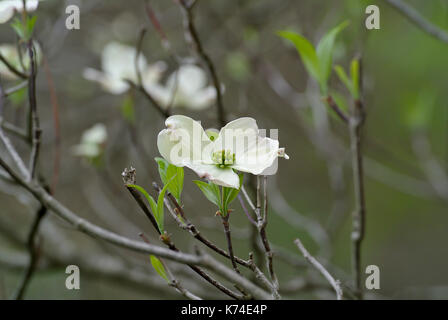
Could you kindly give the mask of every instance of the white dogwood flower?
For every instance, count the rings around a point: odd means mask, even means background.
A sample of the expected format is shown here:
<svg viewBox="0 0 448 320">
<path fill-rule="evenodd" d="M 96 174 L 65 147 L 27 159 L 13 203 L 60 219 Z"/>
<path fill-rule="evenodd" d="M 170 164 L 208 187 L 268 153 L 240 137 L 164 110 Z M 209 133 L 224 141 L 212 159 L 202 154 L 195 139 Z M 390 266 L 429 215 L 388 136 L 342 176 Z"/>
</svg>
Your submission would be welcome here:
<svg viewBox="0 0 448 320">
<path fill-rule="evenodd" d="M 102 71 L 97 70 L 90 68 L 85 69 L 83 73 L 84 78 L 100 83 L 105 90 L 113 94 L 121 94 L 127 91 L 130 87 L 126 80 L 137 82 L 138 78 L 135 66 L 136 48 L 115 42 L 111 42 L 104 47 L 101 59 L 102 67 Z M 145 57 L 140 54 L 137 62 L 138 67 L 141 72 L 142 80 L 146 87 L 150 87 L 158 82 L 162 74 L 166 67 L 163 62 L 158 62 L 154 64 L 148 64 Z"/>
<path fill-rule="evenodd" d="M 216 96 L 216 89 L 212 86 L 207 86 L 207 76 L 204 70 L 197 66 L 192 64 L 186 64 L 179 67 L 179 69 L 171 74 L 168 79 L 165 86 L 160 85 L 150 86 L 144 85 L 147 90 L 159 104 L 166 108 L 170 106 L 174 108 L 179 107 L 183 107 L 194 110 L 202 110 L 210 106 L 215 102 Z"/>
<path fill-rule="evenodd" d="M 29 69 L 30 63 L 30 59 L 27 51 L 22 52 L 22 64 L 20 61 L 20 56 L 16 45 L 8 44 L 0 44 L 0 53 L 8 62 L 10 64 L 19 71 L 26 73 L 25 70 Z M 0 62 L 0 75 L 10 80 L 14 80 L 18 78 L 18 76 L 9 70 L 7 66 L 2 62 Z M 37 42 L 33 42 L 34 46 L 36 55 L 36 60 L 38 64 L 40 63 L 42 56 L 40 47 Z"/>
<path fill-rule="evenodd" d="M 105 144 L 107 140 L 107 131 L 105 125 L 101 123 L 98 123 L 83 133 L 80 144 L 73 147 L 73 153 L 78 156 L 84 157 L 88 159 L 92 159 L 99 156 L 103 153 Z"/>
<path fill-rule="evenodd" d="M 13 16 L 15 12 L 23 12 L 24 7 L 23 5 L 23 1 L 21 0 L 4 0 L 0 1 L 0 24 L 5 23 L 10 20 Z M 35 11 L 37 9 L 39 1 L 37 0 L 27 0 L 26 3 L 26 11 L 29 12 Z"/>
<path fill-rule="evenodd" d="M 239 177 L 234 170 L 251 173 L 255 175 L 266 174 L 274 165 L 278 157 L 290 158 L 285 154 L 285 148 L 279 148 L 279 141 L 274 139 L 261 136 L 256 122 L 253 118 L 245 117 L 234 120 L 223 127 L 218 134 L 211 132 L 206 133 L 200 123 L 186 116 L 180 115 L 174 115 L 165 120 L 166 128 L 159 133 L 157 143 L 160 154 L 170 163 L 179 167 L 187 167 L 193 170 L 201 177 L 221 186 L 239 188 Z"/>
</svg>

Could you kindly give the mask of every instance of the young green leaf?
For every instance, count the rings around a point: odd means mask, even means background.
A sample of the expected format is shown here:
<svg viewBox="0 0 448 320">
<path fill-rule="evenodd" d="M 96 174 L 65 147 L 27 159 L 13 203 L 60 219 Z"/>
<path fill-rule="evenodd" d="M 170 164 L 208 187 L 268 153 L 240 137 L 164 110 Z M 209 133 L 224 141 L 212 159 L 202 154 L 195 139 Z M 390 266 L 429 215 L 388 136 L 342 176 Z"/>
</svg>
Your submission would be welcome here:
<svg viewBox="0 0 448 320">
<path fill-rule="evenodd" d="M 343 84 L 344 84 L 351 94 L 353 96 L 354 91 L 353 90 L 353 84 L 351 80 L 349 78 L 345 71 L 340 65 L 336 65 L 334 68 L 335 71 L 337 75 Z"/>
<path fill-rule="evenodd" d="M 174 181 L 175 181 L 176 176 L 173 176 L 168 182 L 159 193 L 157 204 L 157 210 L 154 212 L 155 218 L 158 224 L 160 230 L 163 235 L 164 229 L 164 200 L 165 194 L 168 189 L 170 185 Z"/>
<path fill-rule="evenodd" d="M 312 44 L 304 37 L 296 33 L 287 31 L 281 31 L 276 34 L 292 42 L 295 46 L 304 64 L 306 69 L 313 78 L 321 84 L 321 75 L 318 58 L 315 50 Z"/>
<path fill-rule="evenodd" d="M 222 195 L 223 201 L 223 205 L 222 203 L 223 209 L 223 214 L 227 214 L 229 205 L 230 205 L 237 196 L 239 194 L 241 186 L 243 182 L 243 174 L 239 174 L 240 184 L 240 188 L 237 189 L 233 188 L 223 187 L 223 193 L 222 191 L 223 197 Z"/>
<path fill-rule="evenodd" d="M 221 210 L 222 205 L 221 196 L 220 190 L 218 186 L 212 183 L 208 183 L 198 180 L 194 180 L 193 182 L 197 185 L 209 201 L 213 203 Z"/>
<path fill-rule="evenodd" d="M 154 197 L 150 196 L 144 188 L 140 186 L 131 184 L 129 184 L 126 186 L 134 188 L 144 195 L 150 205 L 151 209 L 151 211 L 155 214 L 157 211 L 157 204 L 153 198 Z"/>
<path fill-rule="evenodd" d="M 169 192 L 174 196 L 179 203 L 181 203 L 181 194 L 183 189 L 184 175 L 184 169 L 181 167 L 177 167 L 173 165 L 168 163 L 165 159 L 157 157 L 155 159 L 158 165 L 159 174 L 165 186 L 169 180 L 173 179 L 172 183 L 168 187 Z M 177 177 L 174 180 L 173 177 Z"/>
<path fill-rule="evenodd" d="M 317 47 L 316 52 L 317 57 L 319 64 L 321 76 L 320 75 L 321 84 L 324 88 L 324 95 L 326 93 L 327 82 L 330 76 L 332 67 L 332 63 L 333 49 L 336 37 L 343 29 L 347 27 L 349 23 L 348 21 L 345 21 L 329 31 L 320 41 Z"/>
<path fill-rule="evenodd" d="M 168 282 L 170 282 L 165 270 L 165 268 L 162 262 L 156 257 L 152 255 L 150 255 L 150 257 L 151 263 L 156 272 L 164 279 Z"/>
<path fill-rule="evenodd" d="M 352 84 L 352 91 L 353 89 L 352 95 L 354 99 L 359 99 L 359 93 L 360 79 L 359 60 L 355 59 L 353 59 L 351 63 L 350 72 L 351 72 Z"/>
<path fill-rule="evenodd" d="M 25 39 L 25 34 L 26 32 L 23 26 L 22 21 L 18 18 L 16 17 L 12 22 L 10 25 L 14 30 L 20 39 Z"/>
</svg>

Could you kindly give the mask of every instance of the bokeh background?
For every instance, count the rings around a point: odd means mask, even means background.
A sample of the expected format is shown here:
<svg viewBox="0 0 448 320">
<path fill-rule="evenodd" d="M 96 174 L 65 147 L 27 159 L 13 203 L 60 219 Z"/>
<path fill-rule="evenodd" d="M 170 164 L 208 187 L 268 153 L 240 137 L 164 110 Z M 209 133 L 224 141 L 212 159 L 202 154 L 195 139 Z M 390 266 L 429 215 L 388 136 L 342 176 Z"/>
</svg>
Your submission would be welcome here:
<svg viewBox="0 0 448 320">
<path fill-rule="evenodd" d="M 351 25 L 341 33 L 336 43 L 334 61 L 347 69 L 352 58 L 362 55 L 364 78 L 364 99 L 368 114 L 364 133 L 367 215 L 366 235 L 362 252 L 362 266 L 377 265 L 381 272 L 381 289 L 367 293 L 367 298 L 402 299 L 448 299 L 448 258 L 446 244 L 448 240 L 448 140 L 448 45 L 428 36 L 383 1 L 329 0 L 263 0 L 199 1 L 195 7 L 195 20 L 205 49 L 215 63 L 220 80 L 225 86 L 224 102 L 228 119 L 244 116 L 254 117 L 261 128 L 278 128 L 281 145 L 286 147 L 290 160 L 279 160 L 279 174 L 269 178 L 270 202 L 269 239 L 284 257 L 275 264 L 286 296 L 292 298 L 334 298 L 319 275 L 305 265 L 292 241 L 297 237 L 346 285 L 350 286 L 350 248 L 351 214 L 354 204 L 347 128 L 325 109 L 316 86 L 309 77 L 295 49 L 275 34 L 280 30 L 298 31 L 316 44 L 325 32 L 347 19 Z M 59 153 L 60 162 L 55 197 L 83 217 L 127 237 L 138 239 L 138 232 L 144 232 L 154 244 L 158 241 L 149 223 L 122 184 L 121 171 L 131 165 L 137 168 L 137 183 L 152 191 L 151 181 L 159 181 L 154 157 L 159 156 L 156 144 L 157 133 L 164 127 L 164 120 L 138 92 L 133 92 L 135 121 L 131 124 L 123 114 L 122 107 L 127 95 L 110 95 L 98 85 L 83 78 L 82 70 L 87 67 L 100 68 L 100 54 L 106 43 L 113 41 L 135 46 L 142 26 L 148 28 L 142 51 L 149 62 L 164 61 L 168 64 L 167 75 L 176 68 L 169 55 L 198 58 L 184 37 L 183 19 L 179 6 L 173 1 L 150 0 L 150 4 L 171 44 L 171 53 L 165 50 L 145 11 L 144 1 L 68 1 L 41 1 L 37 14 L 36 37 L 43 49 L 50 73 L 41 65 L 38 76 L 38 105 L 43 131 L 39 169 L 49 181 L 55 177 L 54 163 Z M 81 234 L 53 215 L 48 215 L 42 224 L 39 238 L 41 255 L 39 267 L 30 285 L 26 299 L 176 299 L 181 298 L 160 279 L 151 267 L 148 257 L 119 249 Z M 24 242 L 38 204 L 24 190 L 0 180 L 0 298 L 9 298 L 19 284 L 28 257 Z M 195 174 L 186 169 L 183 198 L 186 212 L 205 235 L 225 247 L 225 238 L 213 207 L 194 184 Z M 79 143 L 82 133 L 96 123 L 106 124 L 108 134 L 104 166 L 95 166 L 72 154 L 73 146 Z M 232 225 L 236 255 L 246 258 L 251 248 L 251 230 L 239 203 L 235 200 Z M 436 25 L 448 30 L 448 2 L 443 0 L 421 1 L 406 1 Z M 199 286 L 200 279 L 182 265 L 169 264 L 185 286 L 201 296 L 224 298 L 210 286 Z M 15 101 L 7 100 L 3 117 L 23 126 L 26 100 Z M 76 3 L 81 8 L 81 29 L 69 31 L 65 27 L 65 6 Z M 81 289 L 70 291 L 65 288 L 65 266 L 76 264 L 81 268 Z M 174 110 L 202 121 L 205 127 L 217 127 L 216 107 L 204 111 Z M 368 31 L 364 25 L 367 4 L 377 4 L 381 11 L 381 29 Z M 60 111 L 60 151 L 56 147 L 54 117 L 48 73 L 52 77 Z M 192 251 L 195 242 L 167 218 L 169 232 L 183 250 Z M 334 95 L 351 107 L 348 92 L 333 73 L 330 83 Z M 15 36 L 7 24 L 0 26 L 0 43 L 15 42 Z M 25 155 L 25 145 L 14 139 Z M 294 266 L 284 263 L 289 257 Z"/>
</svg>

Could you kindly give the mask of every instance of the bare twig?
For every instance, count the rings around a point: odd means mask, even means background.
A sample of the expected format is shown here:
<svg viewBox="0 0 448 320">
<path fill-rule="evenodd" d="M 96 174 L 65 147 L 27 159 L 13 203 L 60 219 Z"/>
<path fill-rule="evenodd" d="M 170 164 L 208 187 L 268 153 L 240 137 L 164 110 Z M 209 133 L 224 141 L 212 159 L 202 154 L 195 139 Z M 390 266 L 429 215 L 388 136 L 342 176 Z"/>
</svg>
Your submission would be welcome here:
<svg viewBox="0 0 448 320">
<path fill-rule="evenodd" d="M 126 80 L 127 83 L 137 90 L 143 94 L 143 95 L 159 113 L 165 118 L 169 117 L 171 115 L 169 111 L 162 107 L 152 96 L 142 85 L 139 85 L 129 80 Z"/>
<path fill-rule="evenodd" d="M 337 300 L 342 300 L 343 294 L 339 281 L 334 279 L 332 275 L 312 256 L 310 254 L 303 245 L 299 238 L 294 241 L 294 242 L 303 255 L 305 259 L 319 271 L 328 281 L 332 286 L 334 289 L 336 293 Z"/>
<path fill-rule="evenodd" d="M 28 75 L 20 71 L 16 68 L 10 63 L 7 60 L 0 52 L 0 61 L 5 64 L 5 65 L 9 70 L 10 71 L 19 77 L 23 79 L 27 79 L 28 77 Z"/>
<path fill-rule="evenodd" d="M 30 174 L 29 179 L 33 179 L 34 178 L 37 162 L 39 156 L 40 144 L 40 139 L 41 133 L 39 117 L 37 112 L 36 91 L 36 71 L 35 50 L 33 46 L 31 39 L 28 44 L 28 50 L 30 61 L 30 74 L 28 82 L 28 92 L 31 116 L 32 120 L 31 128 L 32 137 L 30 137 L 32 142 L 32 148 L 29 165 L 29 170 Z"/>
<path fill-rule="evenodd" d="M 136 171 L 131 166 L 131 170 L 125 169 L 122 174 L 122 177 L 126 187 L 130 192 L 139 205 L 151 222 L 153 226 L 160 236 L 160 238 L 165 245 L 167 245 L 170 250 L 177 252 L 179 252 L 179 250 L 171 240 L 168 234 L 162 234 L 158 226 L 157 222 L 155 218 L 143 200 L 139 192 L 127 185 L 131 184 L 135 184 L 136 180 Z M 190 264 L 188 264 L 189 267 L 207 281 L 213 285 L 218 289 L 229 296 L 235 299 L 241 299 L 241 297 L 236 294 L 216 280 L 209 275 L 197 266 Z"/>
<path fill-rule="evenodd" d="M 27 268 L 23 277 L 16 293 L 15 294 L 14 299 L 18 300 L 22 300 L 26 292 L 26 290 L 31 280 L 38 263 L 39 255 L 39 250 L 36 240 L 39 229 L 39 226 L 47 211 L 46 207 L 41 205 L 41 206 L 37 212 L 28 236 L 27 245 L 29 253 L 29 260 Z"/>
<path fill-rule="evenodd" d="M 0 127 L 0 139 L 3 143 L 6 148 L 7 151 L 11 157 L 14 163 L 18 168 L 23 177 L 24 177 L 29 180 L 29 173 L 22 159 L 13 146 L 10 140 L 4 133 L 2 129 Z"/>
<path fill-rule="evenodd" d="M 159 260 L 162 264 L 165 270 L 167 277 L 169 280 L 168 285 L 174 288 L 181 294 L 185 297 L 192 300 L 203 300 L 183 287 L 180 283 L 174 276 L 170 269 L 167 265 L 163 259 L 159 259 Z M 138 234 L 143 240 L 145 242 L 149 244 L 151 243 L 149 241 L 143 233 Z"/>
<path fill-rule="evenodd" d="M 279 283 L 276 275 L 274 270 L 273 261 L 273 253 L 270 246 L 269 242 L 267 238 L 266 232 L 268 213 L 268 205 L 267 182 L 267 176 L 263 176 L 264 183 L 263 184 L 264 188 L 263 191 L 264 207 L 262 219 L 258 221 L 258 226 L 261 239 L 265 250 L 268 263 L 268 268 L 271 279 L 277 292 L 279 287 Z M 258 195 L 257 198 L 258 201 Z"/>
<path fill-rule="evenodd" d="M 26 87 L 27 87 L 28 83 L 29 82 L 25 80 L 18 84 L 12 87 L 5 89 L 3 93 L 3 97 L 6 97 Z"/>
<path fill-rule="evenodd" d="M 206 65 L 208 69 L 212 79 L 216 92 L 216 97 L 218 112 L 218 118 L 221 126 L 224 126 L 226 122 L 226 118 L 224 106 L 223 101 L 223 95 L 219 78 L 215 67 L 209 55 L 205 51 L 198 33 L 194 22 L 193 11 L 194 6 L 197 1 L 177 0 L 181 6 L 184 17 L 184 25 L 188 36 L 187 39 L 189 39 L 198 55 L 199 55 Z"/>
<path fill-rule="evenodd" d="M 365 228 L 365 221 L 366 207 L 364 187 L 364 176 L 361 143 L 362 128 L 364 121 L 364 113 L 363 106 L 360 100 L 356 100 L 354 114 L 351 118 L 349 123 L 350 131 L 350 136 L 352 157 L 353 177 L 354 181 L 355 201 L 356 208 L 353 212 L 353 218 L 352 239 L 353 245 L 352 262 L 355 279 L 355 287 L 359 298 L 362 298 L 361 273 L 361 245 L 364 238 Z"/>
<path fill-rule="evenodd" d="M 229 221 L 230 213 L 225 214 L 221 212 L 221 216 L 225 234 L 227 242 L 228 248 L 228 250 L 233 269 L 238 273 L 240 273 L 240 272 L 235 261 L 235 257 L 234 256 L 232 243 L 231 236 Z"/>
<path fill-rule="evenodd" d="M 348 124 L 349 122 L 349 118 L 346 114 L 335 102 L 332 96 L 327 96 L 325 99 L 325 100 L 328 105 L 344 123 Z"/>
<path fill-rule="evenodd" d="M 33 181 L 27 181 L 18 175 L 0 157 L 0 164 L 11 177 L 27 190 L 41 203 L 58 216 L 72 225 L 75 229 L 93 237 L 101 239 L 115 245 L 137 252 L 149 254 L 175 261 L 183 264 L 202 266 L 212 270 L 226 279 L 234 283 L 238 283 L 241 287 L 252 295 L 255 299 L 271 299 L 270 295 L 255 285 L 250 281 L 215 260 L 211 257 L 205 254 L 195 255 L 178 252 L 161 247 L 132 240 L 102 228 L 78 216 L 50 195 L 45 189 L 38 185 Z"/>
<path fill-rule="evenodd" d="M 424 17 L 415 9 L 406 3 L 400 0 L 384 0 L 393 7 L 405 17 L 426 33 L 443 42 L 448 44 L 448 32 L 436 26 L 429 21 Z"/>
</svg>

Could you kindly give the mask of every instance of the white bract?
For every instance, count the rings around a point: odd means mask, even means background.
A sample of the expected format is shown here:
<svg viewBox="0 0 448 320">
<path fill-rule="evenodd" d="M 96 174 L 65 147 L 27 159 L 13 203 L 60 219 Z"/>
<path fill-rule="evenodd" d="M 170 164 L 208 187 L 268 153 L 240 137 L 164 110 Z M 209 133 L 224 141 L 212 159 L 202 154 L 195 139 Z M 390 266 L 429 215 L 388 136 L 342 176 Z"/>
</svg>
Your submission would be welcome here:
<svg viewBox="0 0 448 320">
<path fill-rule="evenodd" d="M 207 76 L 203 69 L 193 64 L 186 64 L 179 67 L 179 69 L 170 75 L 165 86 L 160 85 L 150 86 L 145 86 L 148 91 L 160 105 L 166 108 L 170 106 L 174 108 L 179 107 L 183 107 L 195 110 L 202 110 L 210 106 L 215 102 L 216 96 L 216 89 L 212 86 L 207 86 Z"/>
<path fill-rule="evenodd" d="M 0 23 L 5 23 L 10 20 L 13 16 L 15 12 L 23 12 L 23 8 L 24 8 L 22 0 L 3 0 L 1 1 L 0 2 Z M 29 12 L 35 11 L 37 9 L 39 1 L 37 0 L 27 0 L 26 3 L 26 11 Z"/>
<path fill-rule="evenodd" d="M 25 73 L 25 70 L 29 68 L 30 64 L 30 60 L 29 55 L 27 51 L 22 52 L 22 64 L 20 61 L 20 56 L 16 45 L 8 44 L 0 44 L 0 53 L 8 62 L 10 64 L 19 71 Z M 14 80 L 18 78 L 18 76 L 9 70 L 7 66 L 2 62 L 0 62 L 0 75 L 10 80 Z M 37 42 L 33 42 L 35 50 L 37 64 L 39 64 L 42 56 L 40 47 Z"/>
<path fill-rule="evenodd" d="M 102 67 L 102 71 L 97 70 L 90 68 L 84 69 L 83 76 L 89 80 L 99 82 L 105 90 L 113 94 L 121 94 L 127 91 L 130 87 L 126 80 L 129 80 L 136 83 L 138 79 L 135 62 L 137 52 L 135 48 L 115 42 L 111 42 L 104 47 L 101 59 Z M 166 67 L 163 62 L 158 62 L 154 64 L 148 64 L 145 57 L 140 53 L 137 64 L 142 76 L 142 81 L 145 87 L 150 87 L 158 82 L 162 74 Z"/>
<path fill-rule="evenodd" d="M 98 123 L 83 133 L 80 144 L 73 147 L 73 152 L 75 155 L 91 159 L 99 156 L 103 153 L 105 144 L 107 140 L 107 131 L 105 125 L 101 123 Z"/>
<path fill-rule="evenodd" d="M 157 143 L 160 154 L 170 163 L 179 167 L 187 167 L 193 170 L 201 177 L 221 186 L 239 188 L 239 177 L 234 170 L 251 173 L 255 175 L 275 173 L 271 170 L 275 165 L 278 157 L 290 158 L 285 154 L 285 148 L 279 148 L 279 141 L 274 139 L 261 136 L 255 120 L 248 117 L 239 118 L 229 123 L 220 130 L 218 134 L 212 130 L 206 133 L 199 122 L 182 115 L 174 115 L 165 120 L 166 128 L 159 133 Z"/>
</svg>

